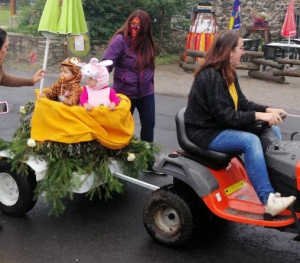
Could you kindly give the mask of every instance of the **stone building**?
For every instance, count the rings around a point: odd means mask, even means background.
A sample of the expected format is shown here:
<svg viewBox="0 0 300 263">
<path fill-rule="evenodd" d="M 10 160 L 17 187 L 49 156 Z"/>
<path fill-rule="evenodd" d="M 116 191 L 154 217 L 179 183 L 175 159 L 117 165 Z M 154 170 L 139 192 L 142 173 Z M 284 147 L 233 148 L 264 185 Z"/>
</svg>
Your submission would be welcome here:
<svg viewBox="0 0 300 263">
<path fill-rule="evenodd" d="M 287 8 L 288 8 L 289 0 L 240 0 L 241 8 L 241 17 L 243 28 L 240 30 L 243 30 L 247 24 L 248 25 L 252 23 L 252 16 L 257 13 L 266 12 L 271 18 L 269 24 L 272 28 L 271 32 L 273 37 L 279 37 L 281 28 L 284 20 Z M 206 2 L 210 2 L 212 6 L 217 18 L 217 22 L 220 29 L 224 29 L 228 28 L 230 15 L 233 7 L 234 0 L 212 0 Z M 300 0 L 294 0 L 295 15 L 296 15 L 299 20 L 300 15 Z M 298 33 L 299 31 L 299 25 L 300 21 L 298 20 Z"/>
</svg>

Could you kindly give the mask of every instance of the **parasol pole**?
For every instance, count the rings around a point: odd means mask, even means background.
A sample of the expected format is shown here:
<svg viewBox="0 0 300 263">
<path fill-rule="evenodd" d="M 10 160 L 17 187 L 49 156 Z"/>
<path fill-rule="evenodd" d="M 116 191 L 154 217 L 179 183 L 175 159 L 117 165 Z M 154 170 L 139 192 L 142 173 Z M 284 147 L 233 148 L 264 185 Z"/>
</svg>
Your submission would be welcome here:
<svg viewBox="0 0 300 263">
<path fill-rule="evenodd" d="M 46 43 L 44 56 L 43 65 L 43 69 L 46 71 L 48 56 L 49 49 L 50 43 L 50 36 L 46 35 Z M 42 91 L 44 84 L 44 78 L 42 78 L 40 84 L 40 90 L 39 92 L 41 95 Z"/>
<path fill-rule="evenodd" d="M 290 49 L 290 46 L 288 46 L 288 60 L 290 57 L 289 53 Z M 290 45 L 290 37 L 288 37 L 288 45 Z"/>
</svg>

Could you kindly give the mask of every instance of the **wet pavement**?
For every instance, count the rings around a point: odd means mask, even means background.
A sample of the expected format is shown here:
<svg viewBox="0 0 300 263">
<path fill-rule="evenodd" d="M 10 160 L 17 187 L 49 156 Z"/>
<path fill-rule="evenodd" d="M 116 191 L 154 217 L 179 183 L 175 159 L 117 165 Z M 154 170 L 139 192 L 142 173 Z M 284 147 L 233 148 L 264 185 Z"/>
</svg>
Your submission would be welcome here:
<svg viewBox="0 0 300 263">
<path fill-rule="evenodd" d="M 229 263 L 233 262 L 254 263 L 282 262 L 289 263 L 300 262 L 300 243 L 292 240 L 295 235 L 290 233 L 284 233 L 277 230 L 229 222 L 217 235 L 206 242 L 196 240 L 184 248 L 178 249 L 173 249 L 162 246 L 153 241 L 144 228 L 142 220 L 142 210 L 146 199 L 153 191 L 127 182 L 123 194 L 114 196 L 112 200 L 96 200 L 90 201 L 83 195 L 75 195 L 72 201 L 64 199 L 66 210 L 59 218 L 48 216 L 49 208 L 39 199 L 35 207 L 25 216 L 17 218 L 0 214 L 0 221 L 4 225 L 0 233 L 0 263 L 27 263 L 36 262 L 45 263 L 54 262 L 58 263 L 73 262 L 95 263 L 102 262 L 108 263 L 129 262 L 154 262 L 179 263 L 186 262 Z M 186 99 L 192 80 L 192 75 L 176 67 L 165 66 L 164 70 L 157 69 L 156 78 L 156 118 L 155 141 L 164 146 L 166 152 L 172 151 L 179 148 L 176 137 L 174 117 L 177 111 L 186 105 Z M 300 114 L 300 109 L 298 91 L 299 86 L 293 78 L 291 84 L 273 84 L 250 79 L 240 71 L 240 82 L 244 84 L 246 93 L 249 98 L 259 100 L 265 99 L 269 105 L 278 105 L 286 109 L 293 114 Z M 17 116 L 20 106 L 28 101 L 34 99 L 34 87 L 12 88 L 0 87 L 1 100 L 8 100 L 11 113 L 0 116 L 0 138 L 10 140 L 13 132 L 19 124 Z M 283 133 L 287 138 L 293 131 L 300 131 L 300 119 L 296 117 L 288 117 L 282 126 Z M 159 176 L 151 174 L 141 174 L 141 179 L 152 184 L 160 186 L 171 183 L 173 178 L 166 176 Z M 54 82 L 57 77 L 48 75 L 46 81 L 46 86 Z M 28 72 L 9 70 L 13 73 L 26 76 Z M 139 130 L 139 122 L 136 121 L 137 135 Z"/>
</svg>

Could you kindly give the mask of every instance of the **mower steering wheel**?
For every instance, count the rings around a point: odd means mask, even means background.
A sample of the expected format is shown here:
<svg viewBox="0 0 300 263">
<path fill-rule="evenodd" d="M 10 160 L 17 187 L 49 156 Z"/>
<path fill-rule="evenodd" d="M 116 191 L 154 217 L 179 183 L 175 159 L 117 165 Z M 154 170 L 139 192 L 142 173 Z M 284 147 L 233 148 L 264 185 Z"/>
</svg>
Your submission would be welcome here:
<svg viewBox="0 0 300 263">
<path fill-rule="evenodd" d="M 248 129 L 247 130 L 247 131 L 258 135 L 259 134 L 265 129 L 268 127 L 269 127 L 269 123 L 267 121 L 259 120 L 257 121 L 256 121 L 249 125 Z M 283 119 L 285 119 L 287 115 L 288 114 L 280 113 L 280 117 Z"/>
<path fill-rule="evenodd" d="M 268 125 L 269 125 L 267 121 L 259 120 L 257 121 L 255 121 L 253 125 L 261 126 Z M 287 115 L 288 114 L 282 113 L 279 114 L 282 119 L 285 119 Z"/>
</svg>

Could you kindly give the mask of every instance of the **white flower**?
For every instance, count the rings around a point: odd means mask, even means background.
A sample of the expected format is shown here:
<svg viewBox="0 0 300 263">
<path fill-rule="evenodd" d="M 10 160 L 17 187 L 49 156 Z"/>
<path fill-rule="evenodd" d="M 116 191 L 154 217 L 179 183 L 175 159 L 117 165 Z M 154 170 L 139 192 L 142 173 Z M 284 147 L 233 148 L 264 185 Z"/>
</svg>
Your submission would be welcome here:
<svg viewBox="0 0 300 263">
<path fill-rule="evenodd" d="M 265 20 L 269 20 L 270 18 L 270 17 L 267 13 L 263 12 L 260 13 L 262 17 L 264 17 Z"/>
<path fill-rule="evenodd" d="M 145 148 L 148 149 L 152 148 L 151 147 L 149 143 L 147 141 L 145 144 Z"/>
<path fill-rule="evenodd" d="M 263 20 L 266 21 L 270 20 L 270 16 L 266 13 L 264 12 L 260 12 L 262 13 L 257 13 L 255 16 L 255 18 L 265 19 Z"/>
<path fill-rule="evenodd" d="M 134 161 L 136 158 L 135 154 L 131 153 L 128 153 L 127 161 Z"/>
<path fill-rule="evenodd" d="M 36 145 L 36 144 L 35 140 L 30 138 L 30 139 L 27 140 L 27 145 L 30 147 L 35 147 Z"/>
<path fill-rule="evenodd" d="M 24 106 L 20 106 L 20 113 L 25 114 L 26 114 L 26 110 Z"/>
</svg>

